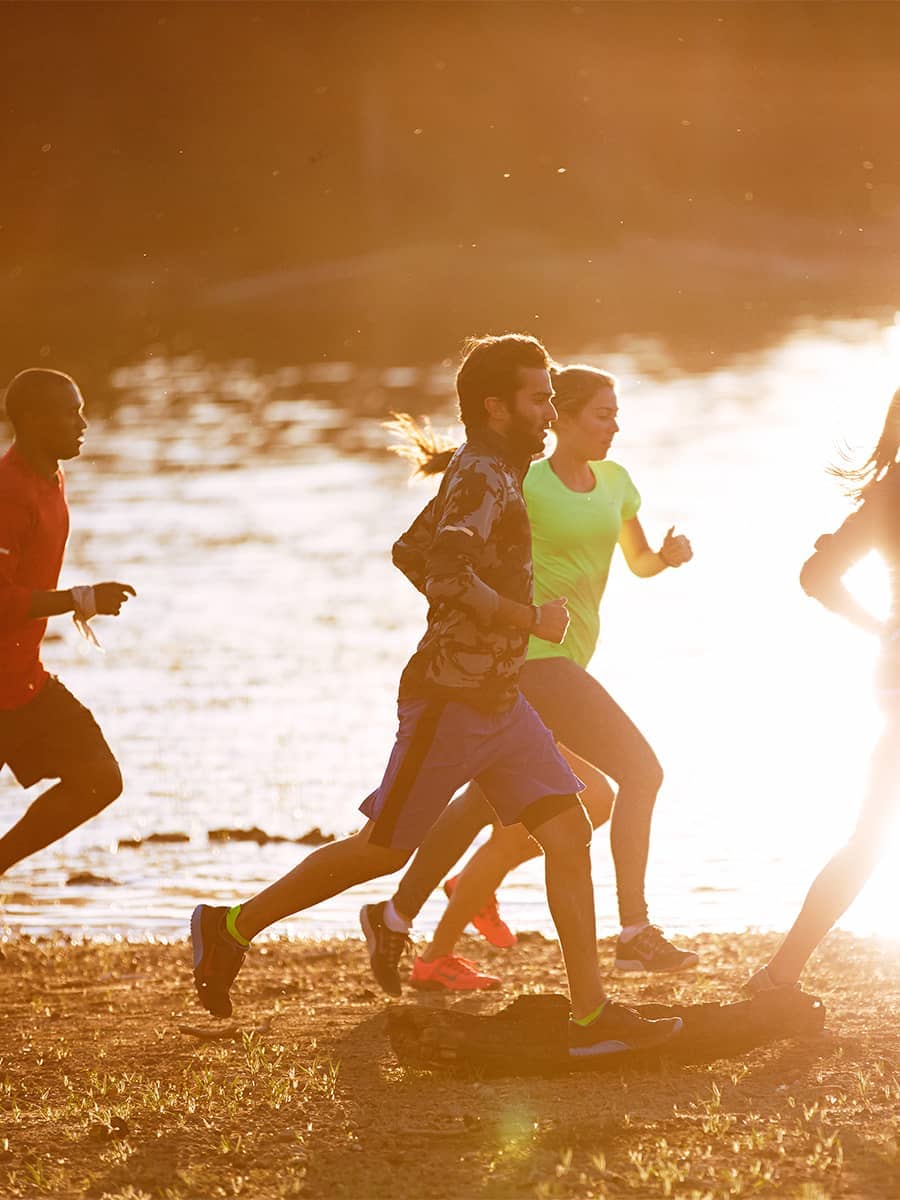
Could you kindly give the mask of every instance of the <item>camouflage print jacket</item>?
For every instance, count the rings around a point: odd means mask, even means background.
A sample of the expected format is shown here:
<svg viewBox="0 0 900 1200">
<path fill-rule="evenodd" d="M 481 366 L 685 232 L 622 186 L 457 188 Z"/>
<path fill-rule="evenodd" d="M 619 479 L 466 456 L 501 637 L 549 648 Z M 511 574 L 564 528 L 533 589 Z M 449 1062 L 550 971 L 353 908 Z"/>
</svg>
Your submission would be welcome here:
<svg viewBox="0 0 900 1200">
<path fill-rule="evenodd" d="M 503 438 L 488 431 L 468 440 L 457 450 L 444 475 L 438 493 L 393 547 L 393 562 L 429 600 L 427 630 L 401 677 L 400 697 L 442 698 L 464 702 L 484 711 L 497 712 L 510 709 L 518 696 L 518 675 L 526 656 L 528 633 L 494 620 L 500 596 L 528 605 L 532 599 L 531 533 L 521 485 L 528 462 L 515 462 Z"/>
</svg>

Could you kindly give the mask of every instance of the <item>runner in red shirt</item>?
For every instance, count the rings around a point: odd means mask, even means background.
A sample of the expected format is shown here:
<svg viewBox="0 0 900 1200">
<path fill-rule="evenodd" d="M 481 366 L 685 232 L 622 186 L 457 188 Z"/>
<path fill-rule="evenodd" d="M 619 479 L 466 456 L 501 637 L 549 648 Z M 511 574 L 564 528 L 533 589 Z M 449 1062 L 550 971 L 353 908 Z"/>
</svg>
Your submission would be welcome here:
<svg viewBox="0 0 900 1200">
<path fill-rule="evenodd" d="M 81 395 L 75 382 L 62 372 L 31 368 L 18 374 L 7 388 L 4 406 L 16 439 L 0 460 L 0 768 L 7 763 L 20 784 L 26 788 L 45 778 L 60 780 L 35 800 L 24 815 L 0 840 L 0 876 L 20 860 L 49 845 L 103 809 L 122 793 L 120 769 L 94 717 L 42 664 L 39 651 L 49 617 L 71 612 L 85 636 L 92 636 L 88 621 L 97 613 L 116 615 L 134 588 L 114 581 L 56 591 L 69 528 L 64 479 L 58 462 L 79 456 L 86 426 Z"/>
</svg>

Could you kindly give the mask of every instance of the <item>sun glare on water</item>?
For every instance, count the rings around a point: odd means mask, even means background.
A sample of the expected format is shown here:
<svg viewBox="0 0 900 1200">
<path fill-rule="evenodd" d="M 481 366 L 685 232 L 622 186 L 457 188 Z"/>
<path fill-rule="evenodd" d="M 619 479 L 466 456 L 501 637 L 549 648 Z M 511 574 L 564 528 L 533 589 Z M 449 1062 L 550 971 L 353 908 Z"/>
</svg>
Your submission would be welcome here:
<svg viewBox="0 0 900 1200">
<path fill-rule="evenodd" d="M 836 530 L 854 506 L 828 465 L 862 465 L 881 431 L 888 401 L 900 382 L 900 324 L 886 329 L 870 325 L 799 332 L 750 373 L 725 372 L 685 382 L 621 381 L 621 432 L 612 455 L 629 469 L 643 494 L 642 521 L 656 534 L 673 522 L 692 538 L 696 559 L 687 567 L 646 585 L 618 567 L 604 602 L 604 636 L 591 669 L 643 726 L 665 768 L 666 780 L 654 818 L 653 869 L 661 875 L 682 852 L 682 886 L 700 913 L 707 897 L 716 897 L 716 920 L 784 931 L 793 920 L 814 877 L 851 834 L 866 788 L 871 758 L 883 721 L 873 683 L 878 643 L 804 595 L 797 577 L 819 534 Z M 896 838 L 881 867 L 839 924 L 856 932 L 899 937 Z M 851 568 L 844 580 L 857 599 L 877 617 L 886 617 L 891 603 L 886 565 L 874 552 Z M 691 844 L 704 845 L 704 859 L 691 866 Z M 670 904 L 677 911 L 681 903 L 673 880 Z"/>
</svg>

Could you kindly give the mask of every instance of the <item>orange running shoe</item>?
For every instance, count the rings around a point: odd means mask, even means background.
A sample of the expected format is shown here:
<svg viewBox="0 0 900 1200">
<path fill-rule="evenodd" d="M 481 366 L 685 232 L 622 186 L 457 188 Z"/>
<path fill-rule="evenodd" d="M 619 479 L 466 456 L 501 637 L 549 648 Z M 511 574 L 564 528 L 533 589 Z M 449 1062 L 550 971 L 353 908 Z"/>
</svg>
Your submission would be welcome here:
<svg viewBox="0 0 900 1200">
<path fill-rule="evenodd" d="M 416 956 L 409 979 L 410 986 L 420 990 L 439 991 L 469 991 L 490 990 L 499 987 L 502 982 L 499 978 L 482 973 L 475 964 L 468 960 L 455 956 L 442 956 L 431 962 L 425 962 L 421 957 Z"/>
<path fill-rule="evenodd" d="M 475 914 L 471 921 L 478 932 L 491 944 L 499 948 L 511 948 L 517 944 L 517 936 L 500 917 L 496 894 L 492 894 L 490 899 L 482 910 Z M 459 877 L 457 875 L 447 879 L 442 886 L 449 900 L 452 895 Z"/>
</svg>

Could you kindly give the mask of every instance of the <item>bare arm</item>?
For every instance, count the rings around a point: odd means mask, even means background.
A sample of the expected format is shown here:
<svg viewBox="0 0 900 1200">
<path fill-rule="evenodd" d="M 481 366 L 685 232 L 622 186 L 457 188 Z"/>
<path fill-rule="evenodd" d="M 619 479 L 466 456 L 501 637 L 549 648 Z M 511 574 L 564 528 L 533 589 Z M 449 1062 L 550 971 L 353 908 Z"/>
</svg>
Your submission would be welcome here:
<svg viewBox="0 0 900 1200">
<path fill-rule="evenodd" d="M 41 619 L 74 611 L 74 600 L 70 590 L 54 590 L 50 591 L 33 591 L 31 595 L 30 604 L 26 614 L 26 619 Z"/>
<path fill-rule="evenodd" d="M 90 586 L 93 596 L 94 612 L 87 612 L 88 617 L 98 614 L 105 615 L 118 615 L 122 606 L 129 597 L 137 595 L 132 585 L 111 581 L 94 584 Z M 31 619 L 43 618 L 79 610 L 72 590 L 59 590 L 55 591 L 32 591 L 31 602 L 27 616 Z"/>
<path fill-rule="evenodd" d="M 854 513 L 835 534 L 825 534 L 816 541 L 814 554 L 803 566 L 800 573 L 800 583 L 805 592 L 824 606 L 865 632 L 882 635 L 889 630 L 887 624 L 879 620 L 855 599 L 843 583 L 843 576 L 850 568 L 870 547 L 853 536 L 857 532 L 854 519 L 861 514 Z"/>
<path fill-rule="evenodd" d="M 33 533 L 30 514 L 24 506 L 8 501 L 0 504 L 0 628 L 15 627 L 24 621 L 39 620 L 77 610 L 72 590 L 54 590 L 34 589 L 21 584 L 16 577 L 21 556 Z M 136 595 L 131 585 L 114 582 L 93 584 L 94 612 L 116 616 L 128 595 Z"/>
<path fill-rule="evenodd" d="M 669 567 L 678 567 L 692 558 L 692 550 L 688 539 L 682 535 L 675 535 L 673 527 L 669 529 L 659 551 L 653 551 L 650 547 L 639 519 L 635 517 L 622 521 L 619 537 L 619 544 L 630 570 L 639 577 L 644 578 L 653 577 Z"/>
</svg>

